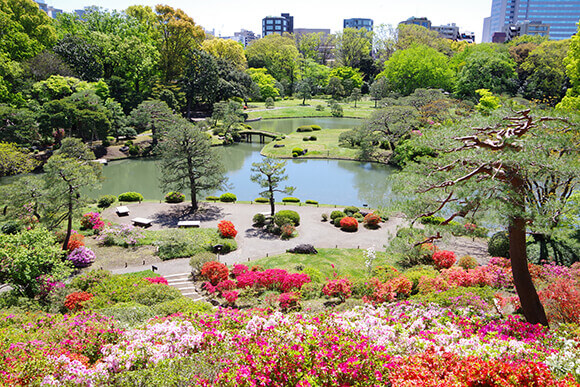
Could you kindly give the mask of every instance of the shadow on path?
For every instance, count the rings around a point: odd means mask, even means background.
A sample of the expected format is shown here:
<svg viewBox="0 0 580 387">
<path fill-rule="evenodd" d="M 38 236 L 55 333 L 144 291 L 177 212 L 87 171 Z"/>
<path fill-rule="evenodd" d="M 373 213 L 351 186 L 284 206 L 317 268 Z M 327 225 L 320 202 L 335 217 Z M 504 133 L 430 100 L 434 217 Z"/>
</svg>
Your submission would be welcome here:
<svg viewBox="0 0 580 387">
<path fill-rule="evenodd" d="M 266 231 L 262 229 L 252 228 L 250 228 L 245 230 L 245 232 L 244 236 L 247 238 L 256 238 L 264 240 L 278 240 L 281 238 L 277 235 L 275 235 Z"/>
</svg>

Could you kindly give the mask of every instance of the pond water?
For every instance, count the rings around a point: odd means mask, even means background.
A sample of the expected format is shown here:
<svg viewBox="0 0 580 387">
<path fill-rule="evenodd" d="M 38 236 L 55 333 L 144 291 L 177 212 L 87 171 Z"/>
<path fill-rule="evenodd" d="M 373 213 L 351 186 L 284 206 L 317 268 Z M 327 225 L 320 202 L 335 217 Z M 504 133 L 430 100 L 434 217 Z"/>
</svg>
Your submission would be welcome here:
<svg viewBox="0 0 580 387">
<path fill-rule="evenodd" d="M 271 119 L 248 123 L 253 129 L 260 130 L 279 132 L 279 133 L 288 134 L 296 130 L 299 126 L 308 125 L 318 125 L 323 129 L 352 129 L 361 125 L 363 120 L 359 119 L 326 117 L 322 117 L 318 118 L 302 118 L 280 119 Z"/>
<path fill-rule="evenodd" d="M 373 207 L 387 204 L 392 195 L 390 185 L 385 178 L 394 171 L 387 165 L 334 160 L 288 160 L 286 171 L 289 179 L 283 184 L 296 187 L 293 195 L 304 201 L 309 199 L 328 204 L 361 206 L 365 203 Z M 96 198 L 104 194 L 118 194 L 128 191 L 136 191 L 142 193 L 146 199 L 161 199 L 165 196 L 158 186 L 159 170 L 155 158 L 112 161 L 102 169 L 106 180 L 102 184 L 102 188 L 88 193 L 92 197 Z M 252 163 L 261 161 L 260 144 L 244 144 L 233 145 L 219 150 L 226 169 L 230 188 L 224 191 L 203 193 L 200 198 L 210 195 L 218 195 L 224 192 L 233 192 L 239 200 L 253 200 L 259 196 L 261 189 L 257 184 L 250 181 L 250 170 Z M 278 194 L 276 198 L 279 202 L 286 195 Z"/>
</svg>

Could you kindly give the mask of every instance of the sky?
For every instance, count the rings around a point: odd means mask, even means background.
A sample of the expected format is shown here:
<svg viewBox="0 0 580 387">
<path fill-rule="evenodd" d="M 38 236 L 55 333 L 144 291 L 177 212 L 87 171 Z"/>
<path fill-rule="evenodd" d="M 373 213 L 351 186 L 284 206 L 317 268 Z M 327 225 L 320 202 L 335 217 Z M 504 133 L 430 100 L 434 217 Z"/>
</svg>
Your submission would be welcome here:
<svg viewBox="0 0 580 387">
<path fill-rule="evenodd" d="M 342 29 L 343 19 L 354 18 L 369 18 L 374 20 L 375 26 L 381 24 L 390 24 L 394 26 L 410 17 L 426 17 L 432 21 L 433 25 L 442 25 L 454 22 L 462 31 L 475 32 L 477 42 L 481 39 L 484 18 L 490 15 L 491 0 L 444 0 L 440 1 L 432 0 L 361 0 L 357 1 L 335 0 L 294 0 L 285 2 L 269 0 L 168 0 L 164 1 L 154 0 L 43 0 L 49 5 L 67 12 L 93 4 L 108 9 L 124 10 L 131 5 L 147 5 L 152 6 L 161 3 L 184 10 L 198 24 L 210 31 L 215 30 L 215 36 L 232 36 L 234 32 L 246 29 L 261 35 L 261 19 L 267 16 L 278 16 L 282 13 L 290 13 L 294 18 L 294 28 L 326 28 L 336 32 Z"/>
</svg>

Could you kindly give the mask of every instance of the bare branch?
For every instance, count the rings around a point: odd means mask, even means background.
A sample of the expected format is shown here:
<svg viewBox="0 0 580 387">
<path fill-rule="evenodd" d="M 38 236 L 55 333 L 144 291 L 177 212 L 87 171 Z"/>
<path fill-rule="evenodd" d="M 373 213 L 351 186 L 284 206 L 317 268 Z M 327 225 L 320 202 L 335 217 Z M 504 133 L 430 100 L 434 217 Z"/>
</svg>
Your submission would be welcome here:
<svg viewBox="0 0 580 387">
<path fill-rule="evenodd" d="M 434 236 L 431 236 L 427 238 L 423 241 L 415 244 L 412 246 L 414 247 L 422 245 L 426 243 L 432 243 L 436 240 L 438 239 L 442 239 L 442 237 L 440 234 L 440 232 L 436 232 L 438 233 Z"/>
</svg>

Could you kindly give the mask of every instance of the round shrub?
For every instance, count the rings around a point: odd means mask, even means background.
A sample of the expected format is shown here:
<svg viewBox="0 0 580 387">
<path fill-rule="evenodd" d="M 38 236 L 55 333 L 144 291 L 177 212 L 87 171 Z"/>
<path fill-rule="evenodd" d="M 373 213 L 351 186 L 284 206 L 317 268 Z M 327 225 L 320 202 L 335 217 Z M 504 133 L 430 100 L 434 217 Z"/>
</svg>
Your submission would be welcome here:
<svg viewBox="0 0 580 387">
<path fill-rule="evenodd" d="M 321 221 L 325 222 L 328 221 L 328 214 L 326 213 L 322 213 L 321 216 Z"/>
<path fill-rule="evenodd" d="M 309 141 L 310 139 L 310 137 L 308 136 L 306 136 L 301 139 L 304 141 Z"/>
<path fill-rule="evenodd" d="M 321 127 L 318 125 L 311 125 L 311 127 L 313 131 L 317 131 L 321 130 Z"/>
<path fill-rule="evenodd" d="M 215 254 L 209 251 L 205 251 L 198 253 L 191 257 L 189 263 L 192 269 L 193 274 L 197 275 L 201 273 L 201 269 L 206 262 L 210 262 L 215 260 Z"/>
<path fill-rule="evenodd" d="M 488 242 L 488 252 L 491 256 L 496 257 L 500 257 L 509 258 L 509 237 L 507 232 L 503 231 L 502 232 L 498 232 L 493 235 Z"/>
<path fill-rule="evenodd" d="M 468 255 L 464 255 L 466 256 L 463 256 L 459 259 L 457 264 L 461 267 L 466 270 L 475 268 L 478 266 L 478 262 L 475 258 Z"/>
<path fill-rule="evenodd" d="M 339 218 L 335 218 L 332 222 L 333 225 L 338 228 L 341 227 L 340 224 L 341 220 L 345 217 L 337 217 Z"/>
<path fill-rule="evenodd" d="M 280 226 L 281 232 L 281 238 L 284 239 L 290 239 L 294 234 L 296 230 L 294 225 L 287 223 Z M 289 218 L 284 218 L 287 219 Z"/>
<path fill-rule="evenodd" d="M 206 199 L 207 201 L 211 201 L 215 202 L 219 200 L 220 200 L 220 198 L 216 196 L 207 196 Z"/>
<path fill-rule="evenodd" d="M 301 200 L 295 197 L 286 197 L 281 200 L 285 203 L 299 203 L 300 201 Z"/>
<path fill-rule="evenodd" d="M 287 218 L 291 221 L 294 226 L 299 226 L 300 222 L 300 216 L 296 211 L 290 210 L 281 210 L 276 213 L 274 218 L 278 217 L 282 217 Z"/>
<path fill-rule="evenodd" d="M 304 152 L 303 148 L 296 147 L 292 149 L 292 153 L 298 153 L 300 155 L 304 154 Z"/>
<path fill-rule="evenodd" d="M 231 193 L 225 193 L 221 195 L 219 199 L 222 202 L 233 202 L 237 201 L 237 198 L 235 194 Z"/>
<path fill-rule="evenodd" d="M 317 137 L 315 136 L 310 136 L 309 139 L 309 141 L 317 141 Z"/>
<path fill-rule="evenodd" d="M 330 219 L 334 221 L 337 218 L 343 218 L 347 215 L 342 211 L 338 210 L 333 210 L 330 215 Z"/>
<path fill-rule="evenodd" d="M 302 154 L 300 154 L 296 152 L 292 152 L 292 157 L 295 158 L 301 155 Z"/>
<path fill-rule="evenodd" d="M 113 195 L 103 195 L 98 199 L 97 206 L 100 208 L 107 208 L 111 206 L 117 199 L 117 197 Z"/>
<path fill-rule="evenodd" d="M 345 217 L 341 219 L 340 224 L 342 230 L 345 231 L 350 232 L 354 232 L 358 230 L 358 222 L 355 218 L 351 217 Z"/>
<path fill-rule="evenodd" d="M 366 228 L 374 229 L 378 228 L 381 221 L 381 218 L 377 215 L 373 213 L 369 213 L 364 217 L 363 222 Z"/>
<path fill-rule="evenodd" d="M 229 270 L 227 266 L 221 263 L 215 261 L 206 262 L 202 267 L 201 275 L 205 277 L 212 285 L 216 286 L 218 283 L 228 279 L 229 274 Z"/>
<path fill-rule="evenodd" d="M 234 225 L 231 221 L 223 220 L 218 223 L 218 229 L 222 238 L 233 238 L 237 235 L 237 231 L 234 226 Z"/>
<path fill-rule="evenodd" d="M 305 203 L 307 204 L 311 204 L 316 205 L 318 204 L 318 201 L 308 199 Z"/>
<path fill-rule="evenodd" d="M 111 143 L 108 139 L 104 139 L 101 141 L 101 145 L 104 147 L 108 147 L 112 144 Z"/>
<path fill-rule="evenodd" d="M 84 246 L 80 246 L 72 251 L 67 258 L 76 268 L 84 268 L 90 266 L 94 261 L 96 257 L 95 253 L 91 250 Z"/>
<path fill-rule="evenodd" d="M 269 203 L 269 199 L 267 198 L 260 197 L 253 200 L 257 203 Z"/>
<path fill-rule="evenodd" d="M 136 156 L 140 154 L 140 149 L 139 147 L 134 145 L 130 145 L 129 148 L 129 154 L 133 156 Z"/>
<path fill-rule="evenodd" d="M 312 126 L 308 125 L 304 125 L 306 126 L 302 126 L 298 127 L 296 131 L 299 132 L 312 132 L 313 130 Z"/>
<path fill-rule="evenodd" d="M 140 202 L 144 200 L 144 198 L 142 194 L 135 192 L 127 192 L 123 193 L 118 196 L 118 200 L 121 202 Z"/>
<path fill-rule="evenodd" d="M 360 211 L 358 207 L 353 206 L 349 206 L 345 208 L 343 212 L 348 216 L 351 216 Z"/>
<path fill-rule="evenodd" d="M 150 306 L 173 300 L 181 297 L 181 293 L 178 289 L 162 284 L 152 284 L 152 285 L 140 289 L 135 293 L 133 297 L 134 301 L 138 303 L 143 305 Z"/>
<path fill-rule="evenodd" d="M 184 193 L 172 191 L 174 192 L 170 192 L 165 195 L 165 201 L 168 203 L 180 203 L 184 201 L 185 199 L 185 195 L 183 194 Z"/>
<path fill-rule="evenodd" d="M 352 215 L 352 217 L 353 217 L 360 223 L 364 221 L 364 216 L 360 213 L 358 212 Z"/>
<path fill-rule="evenodd" d="M 259 227 L 263 227 L 265 224 L 265 215 L 260 213 L 258 213 L 254 215 L 252 221 L 253 219 L 253 225 Z"/>
<path fill-rule="evenodd" d="M 0 228 L 1 233 L 6 234 L 15 234 L 19 232 L 21 228 L 20 224 L 18 222 L 14 221 L 7 221 L 7 222 L 3 224 Z"/>
<path fill-rule="evenodd" d="M 435 264 L 436 268 L 441 269 L 445 269 L 449 268 L 456 262 L 455 253 L 451 251 L 441 250 L 434 252 L 432 257 Z"/>
</svg>

